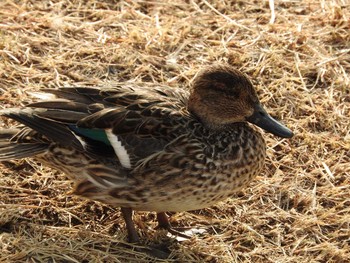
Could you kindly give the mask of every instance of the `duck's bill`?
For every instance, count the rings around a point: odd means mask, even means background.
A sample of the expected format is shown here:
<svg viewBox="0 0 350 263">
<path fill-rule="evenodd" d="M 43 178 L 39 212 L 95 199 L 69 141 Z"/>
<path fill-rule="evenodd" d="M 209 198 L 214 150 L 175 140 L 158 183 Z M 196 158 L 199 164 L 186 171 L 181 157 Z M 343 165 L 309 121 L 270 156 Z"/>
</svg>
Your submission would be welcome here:
<svg viewBox="0 0 350 263">
<path fill-rule="evenodd" d="M 283 138 L 290 138 L 293 136 L 293 132 L 282 124 L 271 117 L 260 104 L 255 109 L 254 113 L 249 117 L 246 120 L 250 122 L 265 130 L 266 131 Z"/>
</svg>

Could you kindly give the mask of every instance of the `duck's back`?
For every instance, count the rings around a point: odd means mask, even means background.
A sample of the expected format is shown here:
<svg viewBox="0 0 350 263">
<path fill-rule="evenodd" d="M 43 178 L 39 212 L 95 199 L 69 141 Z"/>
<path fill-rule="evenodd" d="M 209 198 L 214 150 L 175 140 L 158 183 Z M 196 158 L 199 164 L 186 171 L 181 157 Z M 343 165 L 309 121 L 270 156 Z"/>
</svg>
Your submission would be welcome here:
<svg viewBox="0 0 350 263">
<path fill-rule="evenodd" d="M 22 109 L 7 109 L 0 112 L 4 116 L 14 119 L 23 124 L 16 129 L 2 131 L 0 147 L 0 160 L 16 159 L 36 155 L 46 163 L 69 174 L 78 170 L 82 164 L 103 162 L 122 169 L 130 169 L 141 160 L 160 150 L 181 132 L 181 124 L 190 117 L 186 109 L 188 94 L 187 90 L 158 86 L 142 86 L 123 84 L 108 88 L 63 88 L 45 91 L 53 95 L 53 99 L 33 103 Z"/>
</svg>

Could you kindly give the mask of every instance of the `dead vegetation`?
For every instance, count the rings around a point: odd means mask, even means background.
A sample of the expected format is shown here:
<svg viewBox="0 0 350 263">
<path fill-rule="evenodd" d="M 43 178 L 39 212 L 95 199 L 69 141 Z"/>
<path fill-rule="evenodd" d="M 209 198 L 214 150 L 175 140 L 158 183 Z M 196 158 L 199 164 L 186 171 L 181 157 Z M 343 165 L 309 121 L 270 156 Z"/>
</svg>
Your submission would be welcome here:
<svg viewBox="0 0 350 263">
<path fill-rule="evenodd" d="M 117 81 L 144 81 L 187 87 L 198 69 L 217 61 L 227 61 L 246 73 L 253 79 L 263 103 L 273 116 L 283 120 L 296 134 L 292 140 L 280 140 L 267 134 L 268 156 L 265 170 L 243 193 L 205 210 L 172 214 L 171 221 L 176 226 L 194 226 L 205 229 L 206 233 L 195 236 L 190 240 L 178 242 L 153 229 L 156 225 L 154 213 L 136 213 L 135 221 L 145 242 L 149 244 L 166 243 L 172 253 L 168 262 L 350 262 L 350 76 L 350 6 L 347 0 L 265 1 L 123 1 L 103 0 L 97 1 L 59 0 L 45 1 L 23 0 L 5 0 L 0 2 L 0 88 L 1 108 L 23 105 L 31 101 L 30 92 L 46 87 L 103 85 Z M 31 159 L 0 163 L 0 262 L 148 262 L 155 260 L 125 244 L 126 231 L 118 209 L 68 195 L 72 185 L 65 176 L 42 166 Z M 3 125 L 8 125 L 9 120 L 2 120 Z"/>
</svg>

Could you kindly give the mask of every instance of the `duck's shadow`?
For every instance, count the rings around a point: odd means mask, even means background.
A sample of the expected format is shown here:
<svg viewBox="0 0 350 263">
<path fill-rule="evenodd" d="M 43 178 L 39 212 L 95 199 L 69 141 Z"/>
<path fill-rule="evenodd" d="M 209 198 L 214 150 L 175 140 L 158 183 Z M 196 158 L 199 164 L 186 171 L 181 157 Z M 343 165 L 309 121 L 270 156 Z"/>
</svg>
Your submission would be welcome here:
<svg viewBox="0 0 350 263">
<path fill-rule="evenodd" d="M 128 243 L 123 241 L 115 245 L 122 247 L 127 253 L 135 253 L 142 257 L 146 257 L 150 259 L 165 259 L 175 261 L 193 261 L 193 257 L 186 259 L 186 255 L 191 255 L 191 248 L 187 246 L 192 240 L 185 240 L 184 238 L 171 235 L 172 234 L 166 234 L 166 230 L 162 230 L 155 234 L 155 237 L 150 237 L 146 239 L 140 239 L 142 240 L 140 244 L 136 244 Z M 125 238 L 126 241 L 126 235 Z"/>
<path fill-rule="evenodd" d="M 87 230 L 81 230 L 65 228 L 64 233 L 60 233 L 59 229 L 55 228 L 50 225 L 42 225 L 25 220 L 19 222 L 8 222 L 5 224 L 0 224 L 0 235 L 3 234 L 7 236 L 14 236 L 20 239 L 20 243 L 23 248 L 29 248 L 35 244 L 35 251 L 28 253 L 27 257 L 33 259 L 39 259 L 39 255 L 43 254 L 47 255 L 50 260 L 57 260 L 60 262 L 59 250 L 76 261 L 87 262 L 93 261 L 98 262 L 193 262 L 193 252 L 187 242 L 191 242 L 191 240 L 179 241 L 174 237 L 170 237 L 166 236 L 165 231 L 162 233 L 156 233 L 154 237 L 144 238 L 141 236 L 141 244 L 136 244 L 128 243 L 125 231 L 118 231 L 112 236 Z M 60 238 L 66 241 L 66 246 L 61 247 L 58 251 L 58 244 L 53 241 Z M 47 251 L 56 252 L 49 256 Z M 51 236 L 51 238 L 43 238 L 44 235 Z M 106 261 L 99 261 L 105 257 Z M 75 247 L 74 250 L 71 246 Z"/>
</svg>

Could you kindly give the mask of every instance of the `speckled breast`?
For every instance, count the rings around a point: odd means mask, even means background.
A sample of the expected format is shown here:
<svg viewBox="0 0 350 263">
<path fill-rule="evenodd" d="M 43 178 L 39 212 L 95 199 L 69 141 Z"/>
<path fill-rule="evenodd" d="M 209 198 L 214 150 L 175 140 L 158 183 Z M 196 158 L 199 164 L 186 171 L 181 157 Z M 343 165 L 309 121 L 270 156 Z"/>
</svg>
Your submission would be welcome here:
<svg viewBox="0 0 350 263">
<path fill-rule="evenodd" d="M 243 128 L 236 131 L 225 136 L 218 136 L 218 138 L 213 138 L 216 142 L 215 144 L 206 142 L 202 144 L 202 148 L 201 152 L 197 151 L 195 155 L 188 159 L 186 168 L 176 174 L 173 179 L 158 185 L 158 187 L 153 189 L 152 193 L 148 193 L 147 201 L 134 205 L 133 208 L 137 210 L 144 210 L 161 212 L 164 211 L 184 211 L 200 209 L 210 206 L 231 196 L 243 187 L 248 185 L 261 170 L 263 166 L 266 154 L 266 149 L 264 140 L 260 133 L 245 125 Z M 164 173 L 169 172 L 165 169 Z"/>
</svg>

